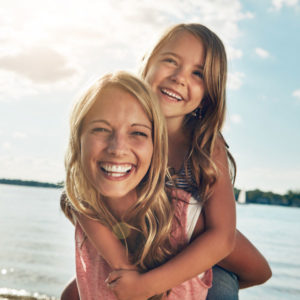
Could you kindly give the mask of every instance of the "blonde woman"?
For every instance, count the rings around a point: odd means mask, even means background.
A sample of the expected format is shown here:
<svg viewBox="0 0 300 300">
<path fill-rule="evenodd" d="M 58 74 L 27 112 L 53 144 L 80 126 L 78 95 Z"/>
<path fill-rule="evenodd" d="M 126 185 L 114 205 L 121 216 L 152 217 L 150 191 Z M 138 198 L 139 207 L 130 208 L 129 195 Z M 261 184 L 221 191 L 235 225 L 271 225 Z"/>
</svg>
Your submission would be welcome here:
<svg viewBox="0 0 300 300">
<path fill-rule="evenodd" d="M 185 213 L 192 198 L 187 192 L 173 190 L 173 205 L 165 194 L 165 181 L 167 166 L 167 134 L 164 119 L 155 96 L 144 83 L 131 75 L 122 72 L 117 74 L 105 76 L 92 85 L 75 106 L 71 115 L 69 147 L 66 156 L 66 198 L 63 204 L 64 211 L 75 225 L 76 253 L 76 280 L 80 299 L 117 299 L 105 281 L 112 269 L 131 269 L 132 274 L 139 274 L 159 266 L 188 243 L 185 227 L 187 225 Z M 182 299 L 189 296 L 186 292 L 186 286 L 193 290 L 193 295 L 204 300 L 212 279 L 210 267 L 202 275 L 172 290 L 167 299 Z M 153 295 L 131 297 L 131 299 L 145 299 Z M 152 298 L 159 299 L 164 296 L 163 292 Z M 123 248 L 120 239 L 128 251 L 122 252 Z M 116 236 L 110 235 L 111 230 Z"/>
</svg>

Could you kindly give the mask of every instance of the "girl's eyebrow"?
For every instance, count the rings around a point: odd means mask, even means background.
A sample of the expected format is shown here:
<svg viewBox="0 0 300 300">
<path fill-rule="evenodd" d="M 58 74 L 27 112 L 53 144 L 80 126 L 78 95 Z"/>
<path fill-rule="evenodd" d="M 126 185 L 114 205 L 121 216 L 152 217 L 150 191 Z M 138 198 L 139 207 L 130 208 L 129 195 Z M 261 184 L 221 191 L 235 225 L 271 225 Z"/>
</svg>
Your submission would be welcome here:
<svg viewBox="0 0 300 300">
<path fill-rule="evenodd" d="M 169 51 L 161 53 L 162 56 L 171 55 L 176 57 L 179 58 L 181 57 L 177 54 L 173 52 Z"/>
<path fill-rule="evenodd" d="M 165 56 L 170 55 L 178 58 L 179 59 L 181 58 L 180 55 L 177 54 L 173 52 L 167 51 L 168 52 L 164 52 L 160 55 Z M 199 69 L 204 70 L 204 66 L 202 65 L 197 65 L 199 64 L 195 65 L 195 67 Z"/>
</svg>

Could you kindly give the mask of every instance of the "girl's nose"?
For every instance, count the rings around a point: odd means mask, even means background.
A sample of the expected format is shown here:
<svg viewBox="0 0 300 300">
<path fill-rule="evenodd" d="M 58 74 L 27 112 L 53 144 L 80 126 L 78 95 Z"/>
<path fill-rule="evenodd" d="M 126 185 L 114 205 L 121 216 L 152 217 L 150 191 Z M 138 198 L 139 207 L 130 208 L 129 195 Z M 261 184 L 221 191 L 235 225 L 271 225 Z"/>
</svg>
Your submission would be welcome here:
<svg viewBox="0 0 300 300">
<path fill-rule="evenodd" d="M 109 141 L 107 149 L 108 153 L 113 155 L 120 156 L 121 156 L 127 153 L 129 148 L 128 147 L 128 143 L 126 138 L 127 137 L 122 134 L 118 133 L 116 133 L 112 135 Z"/>
<path fill-rule="evenodd" d="M 171 80 L 177 84 L 184 86 L 186 85 L 187 80 L 185 72 L 183 69 L 184 68 L 178 68 L 176 69 L 175 69 L 173 73 L 170 78 L 171 78 Z"/>
</svg>

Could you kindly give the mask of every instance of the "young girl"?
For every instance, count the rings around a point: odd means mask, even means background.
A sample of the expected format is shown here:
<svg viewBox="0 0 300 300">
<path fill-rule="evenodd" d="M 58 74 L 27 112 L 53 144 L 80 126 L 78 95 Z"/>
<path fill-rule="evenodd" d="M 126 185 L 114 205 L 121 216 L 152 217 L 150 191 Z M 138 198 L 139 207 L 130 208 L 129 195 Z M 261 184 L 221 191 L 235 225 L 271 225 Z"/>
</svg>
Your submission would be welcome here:
<svg viewBox="0 0 300 300">
<path fill-rule="evenodd" d="M 165 124 L 158 103 L 148 87 L 139 80 L 128 74 L 123 72 L 115 75 L 107 75 L 99 80 L 86 92 L 73 109 L 70 121 L 71 130 L 68 149 L 66 156 L 66 197 L 63 205 L 64 211 L 75 225 L 76 253 L 76 276 L 79 295 L 75 295 L 75 300 L 80 294 L 80 299 L 116 299 L 113 293 L 107 286 L 105 281 L 112 269 L 108 263 L 112 261 L 111 267 L 116 268 L 120 262 L 122 268 L 131 269 L 132 274 L 140 274 L 133 270 L 142 272 L 155 268 L 164 262 L 172 253 L 181 249 L 188 242 L 185 229 L 187 225 L 185 215 L 188 205 L 192 198 L 187 192 L 172 190 L 173 196 L 182 199 L 173 206 L 166 195 L 164 187 L 167 167 L 167 134 Z M 176 288 L 168 295 L 169 299 L 182 299 L 182 290 L 187 286 L 192 289 L 197 299 L 205 299 L 208 288 L 211 284 L 211 269 L 182 286 Z M 129 253 L 123 255 L 122 245 L 115 236 L 123 241 Z M 130 298 L 133 299 L 146 299 L 147 295 Z M 111 236 L 110 230 L 116 234 Z"/>
<path fill-rule="evenodd" d="M 238 275 L 240 287 L 245 287 L 264 282 L 270 277 L 271 273 L 269 266 L 263 257 L 248 240 L 236 231 L 236 245 L 232 252 L 234 236 L 234 200 L 227 159 L 231 157 L 220 133 L 225 113 L 226 54 L 222 43 L 216 35 L 207 28 L 199 24 L 181 24 L 170 29 L 159 41 L 146 59 L 142 74 L 159 98 L 160 104 L 167 121 L 169 149 L 169 166 L 174 176 L 174 181 L 178 186 L 187 190 L 204 206 L 203 216 L 205 223 L 205 232 L 195 239 L 185 250 L 163 265 L 143 275 L 135 276 L 133 272 L 119 271 L 113 272 L 107 282 L 115 281 L 110 287 L 120 299 L 132 299 L 137 294 L 143 295 L 143 289 L 147 288 L 148 296 L 150 290 L 155 294 L 167 290 L 205 270 L 216 263 Z M 221 295 L 212 294 L 217 300 L 227 296 L 222 288 Z M 237 299 L 237 289 L 230 294 L 228 299 Z M 145 279 L 149 279 L 147 285 L 138 284 Z M 201 231 L 201 217 L 196 228 Z M 212 291 L 219 286 L 218 282 L 213 285 Z"/>
<path fill-rule="evenodd" d="M 238 275 L 239 287 L 243 288 L 264 282 L 272 275 L 268 264 L 264 258 L 244 236 L 236 232 L 236 244 L 233 251 L 234 213 L 234 199 L 228 163 L 229 162 L 235 178 L 235 163 L 227 149 L 226 144 L 220 133 L 225 118 L 225 94 L 227 66 L 225 49 L 221 41 L 214 33 L 204 26 L 199 24 L 181 24 L 175 26 L 166 32 L 145 59 L 142 71 L 142 76 L 150 85 L 152 89 L 157 95 L 167 123 L 169 151 L 168 156 L 168 165 L 173 174 L 177 186 L 191 192 L 194 196 L 203 206 L 203 214 L 205 221 L 205 232 L 195 239 L 185 250 L 162 266 L 148 273 L 148 277 L 152 276 L 156 278 L 153 290 L 157 292 L 168 289 L 202 272 L 216 263 Z M 216 278 L 222 277 L 220 281 L 214 282 L 213 287 L 209 292 L 208 299 L 238 299 L 238 293 L 231 275 L 221 269 L 216 268 L 217 274 Z M 137 283 L 130 279 L 131 273 L 123 271 L 113 273 L 109 280 L 119 279 L 113 284 L 113 289 L 120 299 L 129 299 L 137 291 L 132 287 Z M 228 278 L 225 284 L 222 278 Z"/>
</svg>

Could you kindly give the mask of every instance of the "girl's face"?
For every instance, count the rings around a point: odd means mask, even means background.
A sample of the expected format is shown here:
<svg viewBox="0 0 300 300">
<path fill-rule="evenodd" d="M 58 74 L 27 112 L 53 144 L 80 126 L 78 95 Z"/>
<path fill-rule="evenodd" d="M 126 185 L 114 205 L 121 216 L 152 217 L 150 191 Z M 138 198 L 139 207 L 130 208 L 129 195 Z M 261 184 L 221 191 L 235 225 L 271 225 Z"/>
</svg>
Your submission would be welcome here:
<svg viewBox="0 0 300 300">
<path fill-rule="evenodd" d="M 142 107 L 134 96 L 120 88 L 115 87 L 107 87 L 102 90 L 99 97 L 84 118 L 80 142 L 81 142 L 81 160 L 84 172 L 88 179 L 97 190 L 106 200 L 117 199 L 129 199 L 136 200 L 136 188 L 147 172 L 151 162 L 153 150 L 152 133 L 152 125 Z"/>
<path fill-rule="evenodd" d="M 156 55 L 151 59 L 148 71 L 145 78 L 151 86 L 153 90 L 158 96 L 164 114 L 167 119 L 176 117 L 182 120 L 186 114 L 189 114 L 199 106 L 205 93 L 205 87 L 203 77 L 203 70 L 205 59 L 205 50 L 201 41 L 190 33 L 184 31 L 178 33 L 160 49 Z"/>
</svg>

